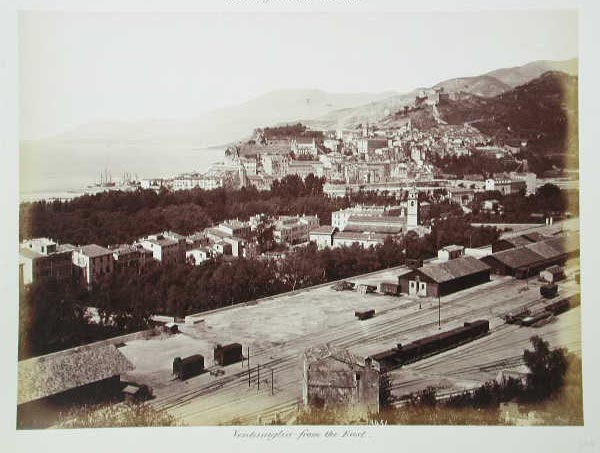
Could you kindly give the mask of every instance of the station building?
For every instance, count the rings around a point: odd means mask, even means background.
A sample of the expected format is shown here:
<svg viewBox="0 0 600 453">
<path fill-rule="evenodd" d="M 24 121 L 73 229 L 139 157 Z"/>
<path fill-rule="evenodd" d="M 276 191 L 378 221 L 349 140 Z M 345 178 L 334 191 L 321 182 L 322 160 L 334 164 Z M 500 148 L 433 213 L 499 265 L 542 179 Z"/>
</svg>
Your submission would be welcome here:
<svg viewBox="0 0 600 453">
<path fill-rule="evenodd" d="M 413 270 L 399 277 L 399 282 L 402 294 L 403 293 L 425 297 L 440 297 L 471 287 L 488 282 L 490 279 L 491 268 L 487 264 L 471 256 L 464 256 L 447 261 L 427 264 L 422 267 Z"/>
</svg>

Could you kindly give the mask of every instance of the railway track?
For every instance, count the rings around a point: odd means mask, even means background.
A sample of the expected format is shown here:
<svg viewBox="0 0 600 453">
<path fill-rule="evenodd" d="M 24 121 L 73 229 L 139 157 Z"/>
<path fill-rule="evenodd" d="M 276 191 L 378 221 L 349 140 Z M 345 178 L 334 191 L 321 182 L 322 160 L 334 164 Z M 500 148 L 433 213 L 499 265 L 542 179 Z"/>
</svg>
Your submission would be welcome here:
<svg viewBox="0 0 600 453">
<path fill-rule="evenodd" d="M 399 306 L 378 313 L 376 317 L 366 321 L 354 321 L 351 326 L 346 322 L 317 333 L 309 333 L 275 345 L 253 348 L 252 362 L 258 364 L 269 378 L 272 369 L 277 385 L 277 391 L 273 397 L 266 397 L 255 390 L 256 377 L 251 377 L 251 388 L 248 390 L 248 370 L 244 369 L 199 385 L 192 383 L 195 387 L 183 389 L 178 384 L 172 391 L 149 403 L 156 408 L 181 414 L 187 419 L 205 418 L 213 414 L 231 411 L 231 406 L 253 408 L 235 416 L 236 420 L 252 423 L 260 416 L 267 418 L 293 410 L 297 406 L 300 393 L 300 358 L 303 351 L 312 346 L 324 343 L 351 349 L 358 346 L 371 346 L 388 341 L 398 342 L 400 338 L 437 326 L 437 303 L 416 311 L 416 306 L 421 302 L 412 300 L 405 303 L 399 297 Z M 523 293 L 513 293 L 506 297 L 488 298 L 478 307 L 477 303 L 483 297 L 479 291 L 467 294 L 451 296 L 443 303 L 447 315 L 442 319 L 445 325 L 458 321 L 501 317 L 516 308 L 530 308 L 541 303 L 543 299 L 537 296 L 523 303 Z M 470 348 L 464 344 L 455 352 L 448 350 L 439 357 L 433 356 L 407 366 L 418 372 L 427 373 L 444 363 L 448 371 L 444 376 L 455 376 L 472 372 L 491 372 L 517 363 L 517 357 L 490 359 L 483 356 L 479 365 L 452 366 L 467 358 L 477 357 L 474 352 L 464 352 Z M 508 279 L 493 285 L 490 291 L 499 295 L 509 287 L 514 287 L 514 280 Z M 504 344 L 494 346 L 483 337 L 477 343 L 484 342 L 488 356 L 508 347 Z M 492 334 L 496 335 L 511 327 L 502 323 L 492 328 Z"/>
</svg>

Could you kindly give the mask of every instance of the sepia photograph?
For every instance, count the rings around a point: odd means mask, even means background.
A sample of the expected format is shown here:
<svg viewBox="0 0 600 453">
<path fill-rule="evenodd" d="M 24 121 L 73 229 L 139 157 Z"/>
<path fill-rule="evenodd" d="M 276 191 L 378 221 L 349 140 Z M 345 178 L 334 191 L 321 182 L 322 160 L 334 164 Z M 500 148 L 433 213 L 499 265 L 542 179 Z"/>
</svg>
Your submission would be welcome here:
<svg viewBox="0 0 600 453">
<path fill-rule="evenodd" d="M 313 436 L 313 427 L 344 427 L 330 437 L 363 438 L 366 427 L 421 426 L 584 427 L 582 309 L 593 300 L 581 296 L 580 183 L 580 15 L 577 9 L 539 9 L 431 11 L 280 11 L 263 8 L 218 11 L 158 11 L 23 9 L 16 12 L 18 83 L 18 221 L 18 300 L 6 300 L 17 307 L 16 373 L 15 430 L 26 431 L 146 427 L 228 427 L 238 439 Z"/>
</svg>

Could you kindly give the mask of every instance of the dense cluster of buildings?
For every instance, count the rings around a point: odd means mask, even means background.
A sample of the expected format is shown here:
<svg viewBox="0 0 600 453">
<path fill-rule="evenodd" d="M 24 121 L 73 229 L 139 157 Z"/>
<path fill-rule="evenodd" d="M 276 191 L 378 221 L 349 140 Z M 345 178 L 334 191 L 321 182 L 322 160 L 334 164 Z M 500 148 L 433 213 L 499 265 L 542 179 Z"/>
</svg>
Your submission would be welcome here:
<svg viewBox="0 0 600 453">
<path fill-rule="evenodd" d="M 186 236 L 170 231 L 165 231 L 143 237 L 130 244 L 122 244 L 106 247 L 93 244 L 78 246 L 67 244 L 60 244 L 48 238 L 38 238 L 26 240 L 21 243 L 19 265 L 21 284 L 27 285 L 43 277 L 53 277 L 59 279 L 69 279 L 74 278 L 83 285 L 89 287 L 100 281 L 106 276 L 115 272 L 124 272 L 139 274 L 156 265 L 184 264 L 197 265 L 216 258 L 256 257 L 261 254 L 257 236 L 259 229 L 272 231 L 272 243 L 283 248 L 309 242 L 309 231 L 319 227 L 319 218 L 313 215 L 268 217 L 264 215 L 256 215 L 245 221 L 234 219 L 222 222 L 214 226 Z"/>
<path fill-rule="evenodd" d="M 433 128 L 415 128 L 407 111 L 424 103 L 435 107 L 446 94 L 436 92 L 416 97 L 414 106 L 399 112 L 374 126 L 366 124 L 350 130 L 306 131 L 301 134 L 267 139 L 259 129 L 252 140 L 229 148 L 225 151 L 225 160 L 214 165 L 204 173 L 186 173 L 170 179 L 146 179 L 141 182 L 142 188 L 159 189 L 164 186 L 174 190 L 199 188 L 208 190 L 221 187 L 232 188 L 254 186 L 261 190 L 268 190 L 273 182 L 290 174 L 304 178 L 310 174 L 324 178 L 330 185 L 330 195 L 345 195 L 357 185 L 367 190 L 378 190 L 379 186 L 389 184 L 393 186 L 406 181 L 433 181 L 437 179 L 456 179 L 456 175 L 445 175 L 433 165 L 434 157 L 461 156 L 477 153 L 518 163 L 514 156 L 521 149 L 505 145 L 496 147 L 491 140 L 469 125 L 456 126 L 446 124 L 437 117 L 437 126 Z M 535 180 L 531 180 L 531 173 L 523 173 L 506 180 L 485 181 L 486 190 L 499 190 L 503 193 L 520 190 L 521 181 L 526 181 L 528 194 L 535 190 Z M 480 175 L 471 175 L 478 180 L 484 178 Z"/>
</svg>

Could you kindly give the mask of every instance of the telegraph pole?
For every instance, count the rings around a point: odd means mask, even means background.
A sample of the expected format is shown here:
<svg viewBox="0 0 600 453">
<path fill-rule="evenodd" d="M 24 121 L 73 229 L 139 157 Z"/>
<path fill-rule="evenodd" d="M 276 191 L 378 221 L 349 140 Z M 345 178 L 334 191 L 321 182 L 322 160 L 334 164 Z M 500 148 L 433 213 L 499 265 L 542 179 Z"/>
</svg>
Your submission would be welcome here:
<svg viewBox="0 0 600 453">
<path fill-rule="evenodd" d="M 247 365 L 249 369 L 250 367 L 250 361 L 249 346 L 247 346 Z"/>
<path fill-rule="evenodd" d="M 271 369 L 271 393 L 273 396 L 274 392 L 274 371 L 275 370 Z"/>
<path fill-rule="evenodd" d="M 260 389 L 260 364 L 258 364 L 257 367 L 257 376 L 258 392 Z"/>
</svg>

